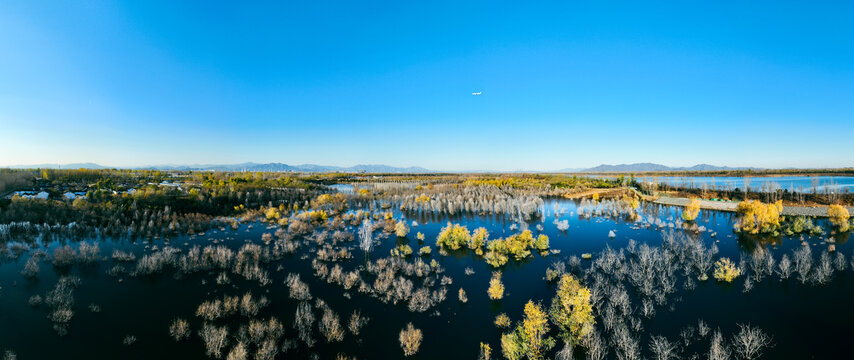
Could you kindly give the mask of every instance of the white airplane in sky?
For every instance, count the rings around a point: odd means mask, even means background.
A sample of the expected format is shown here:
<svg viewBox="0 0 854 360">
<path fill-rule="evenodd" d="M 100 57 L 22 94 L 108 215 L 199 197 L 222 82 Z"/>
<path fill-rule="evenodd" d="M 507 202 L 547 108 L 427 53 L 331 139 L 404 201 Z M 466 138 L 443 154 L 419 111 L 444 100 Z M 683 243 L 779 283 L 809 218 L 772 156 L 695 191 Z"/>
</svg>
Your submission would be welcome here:
<svg viewBox="0 0 854 360">
<path fill-rule="evenodd" d="M 473 92 L 472 95 L 476 95 L 474 96 L 480 95 L 482 94 L 482 90 L 481 92 Z"/>
</svg>

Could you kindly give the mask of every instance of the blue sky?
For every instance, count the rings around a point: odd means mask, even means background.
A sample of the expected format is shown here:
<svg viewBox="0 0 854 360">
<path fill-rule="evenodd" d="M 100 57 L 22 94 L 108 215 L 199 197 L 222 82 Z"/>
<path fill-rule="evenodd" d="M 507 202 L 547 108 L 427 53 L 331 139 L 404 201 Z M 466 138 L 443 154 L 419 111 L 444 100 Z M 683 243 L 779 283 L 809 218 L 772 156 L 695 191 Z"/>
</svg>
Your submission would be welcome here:
<svg viewBox="0 0 854 360">
<path fill-rule="evenodd" d="M 308 163 L 345 166 L 370 163 L 448 170 L 547 170 L 588 167 L 604 163 L 654 162 L 677 166 L 705 163 L 734 166 L 781 167 L 854 167 L 854 24 L 854 6 L 840 2 L 717 2 L 711 3 L 519 2 L 306 2 L 241 4 L 212 2 L 108 1 L 0 1 L 0 165 L 87 162 L 118 166 L 168 164 L 261 162 Z"/>
</svg>

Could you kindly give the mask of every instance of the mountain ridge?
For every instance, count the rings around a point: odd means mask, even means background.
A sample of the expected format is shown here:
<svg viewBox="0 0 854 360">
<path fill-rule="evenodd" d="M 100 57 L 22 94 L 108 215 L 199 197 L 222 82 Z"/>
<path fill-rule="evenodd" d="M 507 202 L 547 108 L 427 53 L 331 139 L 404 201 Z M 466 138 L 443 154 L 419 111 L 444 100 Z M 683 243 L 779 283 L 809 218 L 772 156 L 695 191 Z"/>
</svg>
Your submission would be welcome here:
<svg viewBox="0 0 854 360">
<path fill-rule="evenodd" d="M 357 172 L 380 173 L 430 173 L 435 171 L 418 166 L 398 167 L 380 164 L 360 164 L 348 167 L 309 164 L 291 165 L 276 162 L 262 163 L 247 162 L 235 164 L 202 164 L 180 165 L 153 165 L 134 167 L 128 169 L 140 170 L 213 171 L 234 171 L 289 172 Z M 36 168 L 49 169 L 95 169 L 128 168 L 126 167 L 115 167 L 105 166 L 93 163 L 75 163 L 65 164 L 43 163 L 45 164 L 21 165 L 6 166 L 7 168 L 22 169 L 32 169 Z"/>
<path fill-rule="evenodd" d="M 595 167 L 582 170 L 578 172 L 656 172 L 679 171 L 725 171 L 734 170 L 757 169 L 759 168 L 743 167 L 735 167 L 719 166 L 707 164 L 699 164 L 688 167 L 672 167 L 655 163 L 633 163 L 631 164 L 620 164 L 616 165 L 602 164 Z"/>
<path fill-rule="evenodd" d="M 328 172 L 365 173 L 425 173 L 448 172 L 448 171 L 426 169 L 418 166 L 398 167 L 380 164 L 359 164 L 347 167 L 310 164 L 291 165 L 278 162 L 263 163 L 245 162 L 244 163 L 228 164 L 151 165 L 147 166 L 132 167 L 128 169 L 139 170 L 191 171 L 264 172 L 291 172 L 314 173 Z M 619 164 L 615 165 L 603 164 L 590 168 L 566 168 L 555 171 L 497 171 L 485 170 L 451 171 L 449 172 L 472 173 L 546 173 L 550 172 L 565 173 L 599 173 L 693 171 L 713 171 L 755 169 L 759 168 L 718 166 L 707 164 L 699 164 L 687 167 L 673 167 L 649 162 L 643 163 Z M 34 168 L 67 169 L 98 169 L 121 168 L 126 167 L 111 167 L 89 162 L 81 163 L 57 164 L 51 163 L 7 166 L 7 168 L 24 169 Z"/>
</svg>

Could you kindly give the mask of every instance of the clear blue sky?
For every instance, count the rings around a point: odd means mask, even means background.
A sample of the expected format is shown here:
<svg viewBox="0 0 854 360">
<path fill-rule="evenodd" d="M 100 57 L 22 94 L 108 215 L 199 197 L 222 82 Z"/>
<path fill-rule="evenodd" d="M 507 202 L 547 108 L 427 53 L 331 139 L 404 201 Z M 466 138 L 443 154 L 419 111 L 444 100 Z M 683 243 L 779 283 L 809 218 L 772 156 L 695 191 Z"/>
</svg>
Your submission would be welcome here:
<svg viewBox="0 0 854 360">
<path fill-rule="evenodd" d="M 10 1 L 0 1 L 0 165 L 47 163 L 92 162 L 116 166 L 167 164 L 260 162 L 309 163 L 344 166 L 371 163 L 439 169 L 546 170 L 595 166 L 601 163 L 655 162 L 676 166 L 704 163 L 735 166 L 782 167 L 835 167 L 854 166 L 854 8 L 848 2 L 681 2 L 629 4 L 600 1 L 542 3 L 445 1 L 412 2 L 309 1 L 248 5 L 211 1 L 187 4 L 171 1 Z"/>
</svg>

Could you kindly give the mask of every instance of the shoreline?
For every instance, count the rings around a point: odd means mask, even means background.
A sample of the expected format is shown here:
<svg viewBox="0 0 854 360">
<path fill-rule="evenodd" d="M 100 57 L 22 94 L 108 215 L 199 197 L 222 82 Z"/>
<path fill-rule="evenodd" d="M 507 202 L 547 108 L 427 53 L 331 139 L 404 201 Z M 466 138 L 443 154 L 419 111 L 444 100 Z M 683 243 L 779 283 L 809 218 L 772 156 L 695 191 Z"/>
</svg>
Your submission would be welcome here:
<svg viewBox="0 0 854 360">
<path fill-rule="evenodd" d="M 821 217 L 825 218 L 828 217 L 827 212 L 828 206 L 818 206 L 814 207 L 804 206 L 784 206 L 780 215 L 787 216 L 800 216 Z M 700 208 L 702 209 L 735 212 L 738 202 L 714 201 L 704 200 L 700 199 Z M 663 196 L 650 202 L 658 204 L 685 207 L 690 202 L 690 198 L 667 197 Z M 846 207 L 850 213 L 854 213 L 854 207 Z"/>
</svg>

